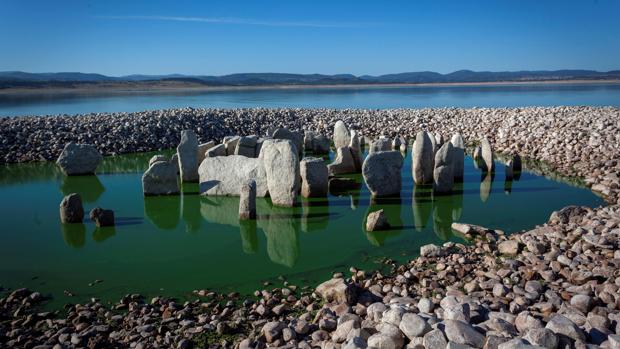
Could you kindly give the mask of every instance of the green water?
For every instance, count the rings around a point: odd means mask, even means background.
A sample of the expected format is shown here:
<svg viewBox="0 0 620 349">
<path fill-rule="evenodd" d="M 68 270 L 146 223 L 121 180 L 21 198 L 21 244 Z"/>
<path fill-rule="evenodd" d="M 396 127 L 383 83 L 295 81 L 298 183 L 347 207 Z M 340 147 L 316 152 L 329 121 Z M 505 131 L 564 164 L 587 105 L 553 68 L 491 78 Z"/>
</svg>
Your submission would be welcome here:
<svg viewBox="0 0 620 349">
<path fill-rule="evenodd" d="M 197 193 L 197 185 L 186 185 L 182 196 L 144 198 L 141 189 L 141 176 L 152 153 L 106 158 L 94 176 L 66 177 L 51 163 L 6 165 L 0 168 L 0 285 L 6 288 L 29 287 L 52 297 L 51 307 L 96 297 L 109 301 L 118 300 L 123 294 L 138 292 L 146 296 L 165 295 L 183 298 L 196 289 L 248 292 L 262 288 L 265 281 L 279 282 L 278 277 L 283 276 L 296 285 L 314 285 L 335 271 L 345 271 L 352 265 L 369 270 L 379 268 L 384 257 L 403 261 L 417 254 L 421 245 L 449 240 L 463 241 L 451 234 L 450 223 L 457 221 L 514 231 L 533 227 L 546 221 L 551 212 L 570 204 L 597 206 L 605 203 L 588 190 L 544 178 L 525 171 L 518 181 L 504 182 L 503 166 L 498 162 L 496 176 L 481 181 L 481 175 L 468 157 L 465 166 L 465 179 L 458 194 L 433 198 L 427 189 L 414 187 L 411 176 L 411 158 L 408 153 L 403 170 L 403 184 L 400 198 L 372 201 L 360 175 L 354 176 L 360 183 L 360 189 L 343 195 L 311 200 L 301 199 L 300 206 L 290 209 L 272 207 L 268 199 L 257 199 L 258 220 L 241 224 L 238 220 L 238 198 L 200 197 Z M 80 192 L 87 212 L 95 206 L 114 209 L 117 225 L 112 228 L 97 228 L 87 218 L 84 224 L 60 225 L 58 207 L 64 194 Z M 393 229 L 387 232 L 367 233 L 364 229 L 365 215 L 380 208 L 384 209 Z M 74 298 L 63 295 L 64 289 L 74 293 Z M 90 286 L 96 279 L 104 282 Z"/>
</svg>

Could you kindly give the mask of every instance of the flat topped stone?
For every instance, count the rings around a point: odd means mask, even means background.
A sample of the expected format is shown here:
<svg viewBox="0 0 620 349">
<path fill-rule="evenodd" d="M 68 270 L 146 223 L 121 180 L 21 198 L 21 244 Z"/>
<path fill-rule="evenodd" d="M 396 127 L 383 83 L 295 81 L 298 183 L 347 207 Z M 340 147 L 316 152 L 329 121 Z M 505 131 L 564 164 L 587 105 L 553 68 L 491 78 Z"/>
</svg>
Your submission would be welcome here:
<svg viewBox="0 0 620 349">
<path fill-rule="evenodd" d="M 97 167 L 100 163 L 102 159 L 102 156 L 94 145 L 86 144 L 78 144 L 71 142 L 66 144 L 63 150 L 59 156 L 56 162 L 66 175 L 77 175 L 94 174 Z"/>
<path fill-rule="evenodd" d="M 267 184 L 267 176 L 261 161 L 257 158 L 250 158 L 239 155 L 211 157 L 205 158 L 199 168 L 200 189 L 201 195 L 226 196 L 239 196 L 241 186 L 249 180 L 253 178 L 256 182 L 256 197 L 265 197 L 268 191 Z"/>
<path fill-rule="evenodd" d="M 142 176 L 142 185 L 144 196 L 155 195 L 171 195 L 178 194 L 180 191 L 177 176 L 177 167 L 169 161 L 155 161 Z"/>
</svg>

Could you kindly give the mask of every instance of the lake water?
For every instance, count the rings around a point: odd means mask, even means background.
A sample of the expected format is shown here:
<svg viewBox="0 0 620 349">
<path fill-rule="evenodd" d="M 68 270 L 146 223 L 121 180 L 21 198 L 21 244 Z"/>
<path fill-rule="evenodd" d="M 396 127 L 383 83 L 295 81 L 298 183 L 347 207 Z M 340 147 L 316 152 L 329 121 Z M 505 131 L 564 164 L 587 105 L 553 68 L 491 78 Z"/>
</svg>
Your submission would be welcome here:
<svg viewBox="0 0 620 349">
<path fill-rule="evenodd" d="M 620 84 L 608 83 L 593 83 L 589 84 L 527 84 L 467 86 L 356 87 L 336 88 L 262 89 L 251 90 L 149 93 L 135 92 L 91 95 L 87 94 L 58 94 L 0 95 L 0 116 L 75 114 L 98 112 L 129 112 L 147 110 L 187 107 L 222 108 L 251 108 L 255 107 L 286 108 L 293 107 L 316 108 L 354 108 L 375 109 L 398 108 L 451 107 L 513 107 L 536 106 L 580 105 L 599 106 L 620 106 Z"/>
<path fill-rule="evenodd" d="M 417 255 L 421 245 L 449 241 L 465 242 L 452 234 L 450 226 L 453 221 L 477 224 L 510 232 L 530 228 L 547 220 L 551 212 L 570 204 L 596 206 L 605 202 L 586 189 L 555 181 L 524 171 L 518 181 L 505 182 L 503 166 L 497 161 L 497 175 L 482 178 L 470 158 L 466 158 L 464 182 L 455 195 L 434 197 L 429 190 L 414 186 L 411 175 L 411 156 L 407 154 L 402 172 L 403 184 L 400 197 L 373 202 L 360 175 L 352 175 L 361 183 L 358 190 L 321 199 L 302 200 L 296 208 L 272 208 L 269 199 L 258 199 L 258 221 L 240 224 L 238 220 L 238 198 L 201 197 L 196 193 L 198 184 L 184 185 L 184 195 L 164 197 L 143 197 L 140 179 L 152 153 L 104 158 L 95 176 L 65 177 L 53 163 L 0 165 L 0 217 L 4 227 L 0 231 L 0 285 L 4 287 L 28 287 L 53 296 L 52 307 L 98 297 L 106 301 L 117 300 L 126 293 L 139 292 L 147 296 L 163 295 L 187 298 L 195 288 L 248 293 L 262 288 L 265 281 L 281 284 L 277 277 L 283 276 L 296 285 L 315 285 L 335 271 L 347 271 L 351 265 L 370 270 L 379 268 L 384 257 L 402 261 Z M 117 227 L 98 228 L 86 218 L 84 224 L 60 224 L 58 207 L 63 195 L 80 192 L 87 212 L 95 206 L 114 209 Z M 363 227 L 368 212 L 384 208 L 393 229 L 369 234 Z M 64 289 L 74 293 L 75 297 L 63 295 Z M 96 279 L 104 282 L 90 286 Z"/>
</svg>

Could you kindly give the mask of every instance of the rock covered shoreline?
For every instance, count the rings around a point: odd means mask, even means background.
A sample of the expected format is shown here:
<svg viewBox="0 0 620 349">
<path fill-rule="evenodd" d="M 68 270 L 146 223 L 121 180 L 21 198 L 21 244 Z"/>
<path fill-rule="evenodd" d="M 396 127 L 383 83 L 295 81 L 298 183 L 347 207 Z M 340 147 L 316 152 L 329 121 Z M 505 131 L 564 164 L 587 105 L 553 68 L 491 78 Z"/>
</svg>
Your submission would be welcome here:
<svg viewBox="0 0 620 349">
<path fill-rule="evenodd" d="M 43 158 L 54 158 L 68 140 L 93 143 L 105 154 L 172 148 L 179 142 L 180 129 L 193 128 L 201 140 L 219 139 L 232 134 L 264 134 L 269 127 L 283 126 L 293 130 L 312 130 L 329 135 L 338 118 L 372 139 L 382 134 L 410 139 L 422 129 L 449 135 L 458 132 L 467 140 L 488 138 L 498 152 L 513 152 L 543 162 L 564 175 L 583 178 L 592 189 L 605 195 L 610 206 L 593 209 L 572 206 L 554 213 L 547 223 L 530 231 L 506 235 L 501 231 L 466 225 L 454 227 L 474 242 L 470 245 L 450 243 L 423 246 L 420 257 L 400 266 L 392 262 L 388 273 L 360 271 L 352 267 L 349 275 L 336 275 L 313 290 L 285 283 L 257 291 L 254 298 L 195 291 L 196 301 L 180 304 L 165 298 L 145 300 L 137 295 L 129 295 L 110 308 L 94 300 L 88 304 L 66 306 L 67 314 L 39 313 L 36 306 L 43 299 L 39 293 L 18 289 L 0 300 L 0 343 L 10 347 L 145 347 L 336 348 L 591 348 L 620 348 L 620 218 L 618 173 L 620 169 L 620 108 L 559 107 L 551 108 L 490 109 L 352 110 L 267 110 L 202 110 L 188 109 L 112 115 L 107 114 L 78 117 L 22 118 L 0 119 L 3 138 L 0 153 L 5 162 L 32 161 L 43 148 Z"/>
</svg>

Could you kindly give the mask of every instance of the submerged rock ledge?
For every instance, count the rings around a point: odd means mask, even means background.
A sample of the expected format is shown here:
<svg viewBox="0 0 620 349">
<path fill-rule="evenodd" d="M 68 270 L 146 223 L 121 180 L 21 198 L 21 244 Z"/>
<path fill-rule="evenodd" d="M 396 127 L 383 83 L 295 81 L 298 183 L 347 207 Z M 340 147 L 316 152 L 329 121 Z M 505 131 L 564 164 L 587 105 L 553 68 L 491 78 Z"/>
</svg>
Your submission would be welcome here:
<svg viewBox="0 0 620 349">
<path fill-rule="evenodd" d="M 470 246 L 448 242 L 442 246 L 423 246 L 420 257 L 401 265 L 388 261 L 388 273 L 360 271 L 352 267 L 349 275 L 336 275 L 315 289 L 284 284 L 256 292 L 253 298 L 235 294 L 223 295 L 202 290 L 193 292 L 196 300 L 182 304 L 162 297 L 147 301 L 138 295 L 129 295 L 110 307 L 93 298 L 91 303 L 67 306 L 65 312 L 40 312 L 41 294 L 22 289 L 13 291 L 0 300 L 0 347 L 127 347 L 144 348 L 149 347 L 330 348 L 620 348 L 620 208 L 619 201 L 620 141 L 620 108 L 559 107 L 551 108 L 489 109 L 352 110 L 258 109 L 220 110 L 185 109 L 125 114 L 101 114 L 78 117 L 61 117 L 0 119 L 2 138 L 0 153 L 5 162 L 53 159 L 67 141 L 90 142 L 105 154 L 173 148 L 181 129 L 194 128 L 201 140 L 233 134 L 263 134 L 269 126 L 285 126 L 291 129 L 315 129 L 327 135 L 338 118 L 372 138 L 384 130 L 410 138 L 422 129 L 450 134 L 460 132 L 466 140 L 488 138 L 498 152 L 513 152 L 546 163 L 564 175 L 583 178 L 592 189 L 605 195 L 611 206 L 595 208 L 569 207 L 553 213 L 547 223 L 534 229 L 507 236 L 500 231 L 478 227 L 469 235 L 475 240 Z"/>
</svg>

